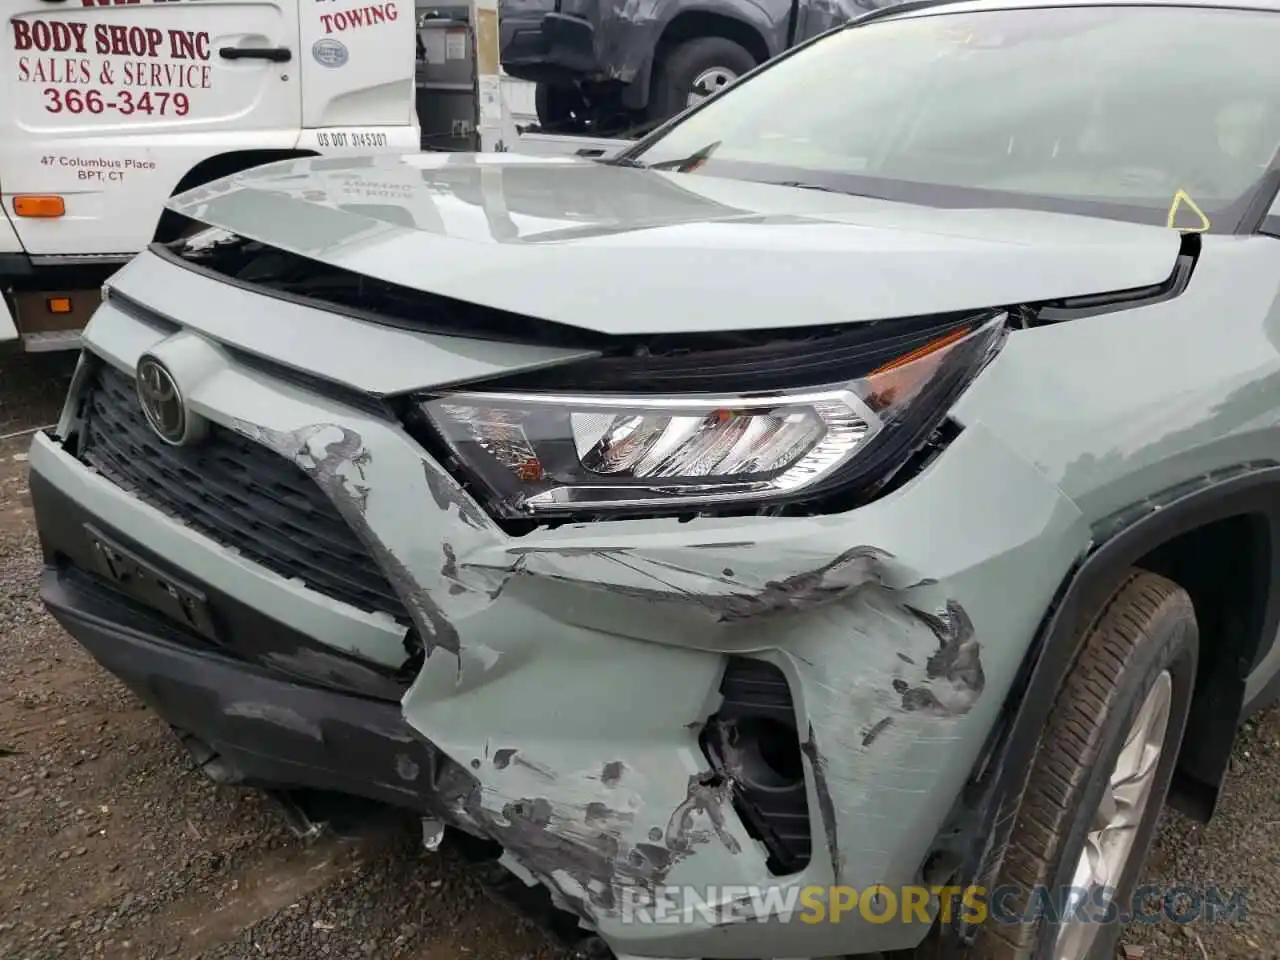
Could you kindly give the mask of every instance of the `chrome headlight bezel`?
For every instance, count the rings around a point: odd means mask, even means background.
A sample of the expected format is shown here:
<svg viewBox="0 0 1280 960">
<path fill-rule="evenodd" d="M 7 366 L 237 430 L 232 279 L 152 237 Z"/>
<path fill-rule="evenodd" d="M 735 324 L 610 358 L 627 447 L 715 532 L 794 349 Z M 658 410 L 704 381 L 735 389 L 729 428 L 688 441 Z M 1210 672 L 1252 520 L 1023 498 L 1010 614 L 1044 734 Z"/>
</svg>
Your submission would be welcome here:
<svg viewBox="0 0 1280 960">
<path fill-rule="evenodd" d="M 762 391 L 677 393 L 664 396 L 559 390 L 468 389 L 415 398 L 416 413 L 428 426 L 465 483 L 499 520 L 551 520 L 587 517 L 676 514 L 761 508 L 818 497 L 838 487 L 885 480 L 942 420 L 955 398 L 1000 346 L 1008 315 L 992 311 L 846 380 L 809 387 Z M 799 434 L 798 424 L 814 427 L 790 448 L 785 446 L 784 428 Z M 623 460 L 625 469 L 595 470 L 591 465 L 612 467 Z M 636 452 L 637 433 L 649 446 Z M 774 447 L 790 453 L 780 460 Z M 675 463 L 689 468 L 672 472 Z"/>
</svg>

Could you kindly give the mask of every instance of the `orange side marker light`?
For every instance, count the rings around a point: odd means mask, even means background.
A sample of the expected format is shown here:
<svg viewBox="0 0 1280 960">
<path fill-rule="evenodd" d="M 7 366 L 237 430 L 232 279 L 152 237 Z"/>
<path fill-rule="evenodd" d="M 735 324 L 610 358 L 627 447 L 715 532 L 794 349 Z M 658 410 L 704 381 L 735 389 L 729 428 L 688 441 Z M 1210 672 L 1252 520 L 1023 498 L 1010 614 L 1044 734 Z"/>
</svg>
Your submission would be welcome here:
<svg viewBox="0 0 1280 960">
<path fill-rule="evenodd" d="M 66 214 L 64 197 L 53 195 L 18 195 L 13 198 L 13 208 L 16 215 L 20 217 L 31 218 L 58 218 Z"/>
</svg>

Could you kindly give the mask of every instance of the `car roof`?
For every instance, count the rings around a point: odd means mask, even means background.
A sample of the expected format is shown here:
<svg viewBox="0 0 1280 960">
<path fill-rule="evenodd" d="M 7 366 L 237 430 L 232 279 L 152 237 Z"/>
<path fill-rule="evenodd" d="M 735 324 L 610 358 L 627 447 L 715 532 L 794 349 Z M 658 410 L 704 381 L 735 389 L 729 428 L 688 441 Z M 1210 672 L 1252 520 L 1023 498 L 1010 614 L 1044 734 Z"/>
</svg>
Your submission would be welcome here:
<svg viewBox="0 0 1280 960">
<path fill-rule="evenodd" d="M 855 24 L 869 21 L 901 17 L 995 10 L 1103 6 L 1152 7 L 1187 7 L 1229 9 L 1253 11 L 1280 12 L 1280 0 L 905 0 L 905 2 L 888 5 L 855 20 Z"/>
</svg>

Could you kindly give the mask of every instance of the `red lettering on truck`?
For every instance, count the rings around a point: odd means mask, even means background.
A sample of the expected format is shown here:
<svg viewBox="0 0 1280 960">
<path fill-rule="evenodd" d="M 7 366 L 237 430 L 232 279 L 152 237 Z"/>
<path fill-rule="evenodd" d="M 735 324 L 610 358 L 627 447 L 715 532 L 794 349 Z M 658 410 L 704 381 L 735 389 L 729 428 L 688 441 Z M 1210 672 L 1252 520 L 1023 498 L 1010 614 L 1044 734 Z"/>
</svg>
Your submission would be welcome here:
<svg viewBox="0 0 1280 960">
<path fill-rule="evenodd" d="M 10 21 L 14 39 L 14 49 L 20 51 L 33 49 L 42 52 L 69 53 L 86 53 L 85 37 L 88 24 L 57 21 L 14 19 Z"/>
<path fill-rule="evenodd" d="M 164 38 L 162 32 L 156 28 L 131 27 L 119 24 L 97 24 L 94 30 L 95 49 L 97 54 L 154 58 L 158 56 Z"/>
<path fill-rule="evenodd" d="M 33 58 L 26 55 L 18 58 L 18 80 L 22 82 L 43 83 L 58 83 L 70 85 L 79 85 L 92 83 L 91 63 L 87 60 L 68 58 Z"/>
<path fill-rule="evenodd" d="M 342 32 L 395 21 L 398 17 L 398 9 L 394 0 L 388 0 L 386 2 L 331 14 L 321 14 L 320 19 L 326 33 Z"/>
<path fill-rule="evenodd" d="M 185 64 L 160 64 L 143 61 L 128 61 L 123 65 L 120 86 L 154 89 L 207 89 L 211 87 L 211 69 L 208 65 Z"/>
<path fill-rule="evenodd" d="M 200 60 L 209 60 L 211 55 L 210 46 L 210 38 L 208 33 L 185 30 L 169 30 L 170 54 L 173 59 Z"/>
<path fill-rule="evenodd" d="M 16 80 L 34 92 L 22 95 L 36 99 L 46 113 L 110 117 L 186 117 L 192 108 L 189 92 L 212 88 L 212 40 L 209 31 L 165 30 L 116 22 L 80 23 L 34 17 L 9 19 L 12 45 L 16 52 Z M 157 2 L 184 2 L 180 0 L 153 0 Z"/>
</svg>

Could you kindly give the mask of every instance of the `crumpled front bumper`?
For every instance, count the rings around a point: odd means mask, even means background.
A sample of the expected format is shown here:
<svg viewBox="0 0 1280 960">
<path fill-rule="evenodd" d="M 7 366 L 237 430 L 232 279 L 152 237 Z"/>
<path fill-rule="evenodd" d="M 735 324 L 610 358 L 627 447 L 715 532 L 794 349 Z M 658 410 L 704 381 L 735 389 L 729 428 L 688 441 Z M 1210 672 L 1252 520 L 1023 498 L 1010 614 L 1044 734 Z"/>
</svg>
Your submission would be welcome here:
<svg viewBox="0 0 1280 960">
<path fill-rule="evenodd" d="M 510 868 L 587 917 L 617 953 L 665 957 L 821 956 L 902 948 L 919 942 L 923 924 L 874 923 L 852 912 L 838 923 L 719 923 L 704 913 L 645 924 L 623 907 L 641 893 L 680 888 L 704 897 L 728 887 L 777 888 L 914 884 L 983 748 L 1043 614 L 1087 537 L 1076 509 L 1055 487 L 975 422 L 934 463 L 902 489 L 850 514 L 826 517 L 615 521 L 507 536 L 400 425 L 224 350 L 193 331 L 170 334 L 106 304 L 85 334 L 89 348 L 125 371 L 145 352 L 198 354 L 203 375 L 185 388 L 189 407 L 292 460 L 319 484 L 377 558 L 411 614 L 429 655 L 400 704 L 404 723 L 453 769 L 435 785 L 437 806 L 455 824 L 501 842 Z M 70 500 L 180 573 L 337 653 L 393 668 L 404 656 L 396 626 L 263 569 L 92 473 L 50 437 L 41 435 L 31 448 L 32 483 Z M 759 658 L 782 671 L 804 745 L 803 780 L 813 838 L 813 857 L 800 873 L 778 878 L 732 803 L 734 757 L 715 775 L 699 740 L 731 657 Z M 265 687 L 240 699 L 239 716 L 278 717 L 280 705 Z M 405 762 L 396 775 L 406 783 L 440 772 L 435 762 Z"/>
<path fill-rule="evenodd" d="M 104 666 L 178 731 L 207 775 L 219 782 L 278 788 L 337 791 L 401 807 L 421 806 L 431 798 L 422 787 L 437 781 L 445 760 L 405 725 L 397 704 L 297 682 L 295 678 L 196 646 L 166 621 L 125 600 L 78 570 L 49 566 L 42 577 L 41 598 L 60 624 Z M 46 488 L 38 491 L 38 508 L 42 513 L 62 507 L 61 498 Z"/>
</svg>

